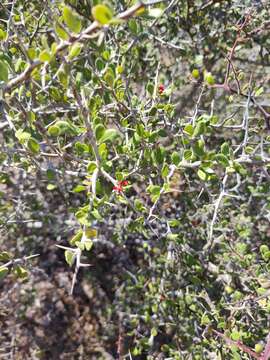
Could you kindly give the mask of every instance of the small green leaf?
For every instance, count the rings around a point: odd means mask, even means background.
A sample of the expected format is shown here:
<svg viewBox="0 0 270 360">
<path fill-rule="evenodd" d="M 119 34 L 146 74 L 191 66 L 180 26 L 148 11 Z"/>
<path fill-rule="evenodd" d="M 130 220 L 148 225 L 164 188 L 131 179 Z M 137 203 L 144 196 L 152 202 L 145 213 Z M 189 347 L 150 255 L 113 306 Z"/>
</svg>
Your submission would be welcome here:
<svg viewBox="0 0 270 360">
<path fill-rule="evenodd" d="M 202 180 L 205 181 L 207 180 L 208 175 L 201 169 L 200 168 L 197 172 L 198 177 Z"/>
<path fill-rule="evenodd" d="M 105 132 L 105 128 L 102 124 L 98 124 L 95 128 L 94 130 L 96 139 L 99 141 L 104 134 Z"/>
<path fill-rule="evenodd" d="M 192 136 L 194 131 L 194 129 L 192 125 L 191 124 L 187 124 L 184 128 L 183 132 L 190 136 Z"/>
<path fill-rule="evenodd" d="M 57 22 L 55 25 L 55 31 L 58 37 L 63 40 L 68 40 L 69 36 L 67 32 L 65 31 L 63 27 L 61 27 Z"/>
<path fill-rule="evenodd" d="M 89 240 L 87 240 L 84 242 L 85 248 L 87 251 L 90 251 L 93 245 L 93 241 Z"/>
<path fill-rule="evenodd" d="M 138 30 L 138 28 L 137 23 L 135 19 L 130 19 L 128 23 L 128 26 L 132 33 L 136 35 Z"/>
<path fill-rule="evenodd" d="M 4 60 L 0 60 L 0 81 L 2 81 L 6 82 L 8 80 L 9 70 L 8 65 Z"/>
<path fill-rule="evenodd" d="M 72 45 L 69 50 L 68 59 L 70 60 L 76 57 L 80 54 L 82 48 L 82 44 L 78 43 L 76 43 Z"/>
<path fill-rule="evenodd" d="M 83 233 L 82 229 L 81 231 L 80 229 L 69 241 L 70 244 L 74 246 L 76 242 L 79 242 L 81 240 Z"/>
<path fill-rule="evenodd" d="M 206 127 L 206 126 L 205 122 L 201 121 L 197 123 L 194 130 L 193 135 L 193 137 L 196 137 L 205 133 Z"/>
<path fill-rule="evenodd" d="M 26 279 L 28 277 L 28 273 L 26 269 L 25 270 L 22 266 L 18 265 L 16 266 L 15 266 L 14 270 L 13 270 L 16 276 L 21 279 Z"/>
<path fill-rule="evenodd" d="M 91 211 L 91 213 L 95 219 L 100 221 L 101 219 L 102 221 L 102 216 L 100 214 L 97 209 L 93 209 L 95 210 Z"/>
<path fill-rule="evenodd" d="M 0 29 L 0 41 L 5 40 L 7 35 L 7 34 L 4 30 Z"/>
<path fill-rule="evenodd" d="M 51 57 L 50 53 L 46 50 L 43 50 L 39 55 L 39 60 L 42 62 L 50 62 L 51 58 Z"/>
<path fill-rule="evenodd" d="M 231 335 L 231 339 L 235 341 L 237 341 L 241 339 L 241 333 L 237 331 L 232 331 Z"/>
<path fill-rule="evenodd" d="M 183 155 L 185 160 L 190 160 L 192 158 L 193 154 L 191 150 L 189 149 L 187 149 L 185 150 Z"/>
<path fill-rule="evenodd" d="M 269 247 L 266 245 L 264 244 L 260 246 L 260 253 L 263 254 L 269 251 Z"/>
<path fill-rule="evenodd" d="M 40 149 L 40 145 L 39 144 L 34 138 L 30 138 L 27 143 L 27 146 L 29 150 L 35 154 L 39 153 Z"/>
<path fill-rule="evenodd" d="M 31 134 L 22 130 L 23 129 L 18 129 L 20 130 L 16 131 L 15 135 L 17 139 L 18 139 L 21 144 L 23 144 L 27 142 L 31 137 Z"/>
<path fill-rule="evenodd" d="M 92 228 L 87 228 L 85 231 L 85 233 L 86 237 L 91 239 L 92 238 L 96 238 L 98 233 L 96 229 Z"/>
<path fill-rule="evenodd" d="M 181 160 L 180 154 L 178 152 L 174 151 L 171 156 L 172 163 L 177 166 L 180 162 Z"/>
<path fill-rule="evenodd" d="M 105 6 L 107 5 L 100 4 L 95 6 L 92 9 L 92 15 L 94 19 L 98 22 L 103 25 L 109 24 L 113 17 L 113 14 L 109 7 Z"/>
<path fill-rule="evenodd" d="M 8 252 L 4 251 L 0 253 L 0 261 L 3 262 L 9 261 L 11 258 L 11 256 Z"/>
<path fill-rule="evenodd" d="M 110 70 L 106 71 L 105 76 L 104 74 L 104 79 L 108 86 L 113 87 L 114 81 L 114 76 L 113 71 L 108 71 Z"/>
<path fill-rule="evenodd" d="M 136 210 L 141 212 L 145 210 L 145 208 L 140 200 L 136 199 L 135 198 L 134 205 Z"/>
<path fill-rule="evenodd" d="M 164 164 L 162 169 L 161 172 L 162 177 L 165 178 L 168 176 L 169 172 L 169 166 L 166 164 Z"/>
<path fill-rule="evenodd" d="M 87 187 L 79 184 L 73 188 L 72 191 L 72 192 L 77 193 L 87 190 Z"/>
<path fill-rule="evenodd" d="M 8 267 L 0 267 L 0 280 L 1 280 L 6 276 L 9 271 Z"/>
<path fill-rule="evenodd" d="M 70 267 L 73 265 L 76 255 L 74 251 L 66 250 L 65 251 L 65 259 L 67 263 Z"/>
<path fill-rule="evenodd" d="M 201 140 L 197 141 L 193 146 L 193 150 L 196 155 L 200 157 L 201 157 L 205 154 L 204 149 L 204 142 Z"/>
<path fill-rule="evenodd" d="M 27 53 L 30 59 L 33 60 L 36 58 L 36 50 L 33 48 L 29 48 L 27 51 Z"/>
<path fill-rule="evenodd" d="M 161 190 L 161 187 L 157 185 L 149 185 L 147 188 L 147 190 L 150 194 L 155 195 L 159 195 Z"/>
<path fill-rule="evenodd" d="M 81 21 L 79 15 L 73 11 L 70 7 L 66 6 L 65 6 L 63 10 L 63 17 L 66 24 L 71 31 L 75 33 L 79 33 L 81 30 Z"/>
<path fill-rule="evenodd" d="M 89 162 L 87 167 L 87 171 L 89 174 L 93 174 L 93 173 L 97 167 L 97 166 L 96 162 L 92 161 L 90 162 Z"/>
<path fill-rule="evenodd" d="M 55 125 L 51 125 L 48 129 L 48 131 L 47 129 L 49 135 L 52 136 L 58 136 L 60 134 L 60 130 L 59 126 Z"/>
<path fill-rule="evenodd" d="M 107 129 L 99 140 L 100 143 L 103 143 L 107 141 L 112 141 L 117 137 L 120 135 L 118 131 L 115 129 Z"/>
<path fill-rule="evenodd" d="M 54 184 L 50 184 L 50 182 L 47 186 L 47 190 L 51 191 L 55 189 L 56 187 L 56 185 Z"/>
<path fill-rule="evenodd" d="M 226 156 L 228 156 L 230 152 L 229 144 L 226 142 L 224 142 L 221 146 L 221 153 Z"/>
<path fill-rule="evenodd" d="M 224 167 L 225 167 L 225 168 L 229 166 L 229 161 L 228 159 L 224 154 L 220 153 L 221 154 L 216 154 L 215 156 L 215 160 Z"/>
</svg>

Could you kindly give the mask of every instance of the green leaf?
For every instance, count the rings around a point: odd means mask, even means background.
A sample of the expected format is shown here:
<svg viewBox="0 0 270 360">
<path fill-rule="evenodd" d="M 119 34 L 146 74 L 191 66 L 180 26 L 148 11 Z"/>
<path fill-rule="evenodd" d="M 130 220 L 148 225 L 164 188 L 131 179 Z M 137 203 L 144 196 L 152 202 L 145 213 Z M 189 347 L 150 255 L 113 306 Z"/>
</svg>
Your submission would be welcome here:
<svg viewBox="0 0 270 360">
<path fill-rule="evenodd" d="M 201 121 L 197 123 L 194 130 L 193 135 L 193 137 L 196 137 L 205 133 L 206 127 L 206 126 L 205 122 Z"/>
<path fill-rule="evenodd" d="M 109 7 L 105 6 L 107 5 L 100 4 L 95 6 L 92 9 L 92 15 L 94 19 L 98 22 L 103 25 L 109 24 L 113 17 L 113 14 Z"/>
<path fill-rule="evenodd" d="M 40 145 L 39 144 L 35 139 L 31 137 L 28 141 L 27 144 L 28 149 L 35 154 L 39 153 L 40 149 Z"/>
<path fill-rule="evenodd" d="M 57 127 L 60 129 L 59 135 L 67 134 L 71 135 L 75 135 L 76 134 L 76 130 L 75 126 L 73 126 L 68 122 L 63 120 L 59 120 L 53 125 Z"/>
<path fill-rule="evenodd" d="M 18 265 L 16 266 L 15 266 L 14 270 L 13 270 L 16 276 L 21 279 L 26 279 L 28 277 L 28 273 L 26 269 L 25 270 L 22 266 Z"/>
<path fill-rule="evenodd" d="M 72 192 L 77 193 L 87 190 L 87 187 L 83 185 L 78 184 L 78 185 L 73 188 L 72 191 Z"/>
<path fill-rule="evenodd" d="M 101 139 L 105 132 L 105 128 L 102 124 L 98 124 L 95 128 L 94 130 L 96 139 L 99 141 Z"/>
<path fill-rule="evenodd" d="M 95 238 L 96 238 L 98 233 L 96 229 L 94 228 L 88 228 L 85 230 L 85 234 L 88 239 Z"/>
<path fill-rule="evenodd" d="M 83 233 L 82 229 L 81 231 L 80 229 L 69 241 L 70 244 L 74 246 L 76 242 L 79 242 L 81 240 Z"/>
<path fill-rule="evenodd" d="M 87 171 L 89 174 L 93 174 L 93 173 L 97 167 L 97 166 L 96 162 L 92 161 L 90 162 L 89 162 L 87 167 Z"/>
<path fill-rule="evenodd" d="M 215 155 L 215 160 L 224 167 L 225 167 L 225 168 L 229 166 L 229 162 L 228 158 L 223 154 L 222 153 Z"/>
<path fill-rule="evenodd" d="M 241 333 L 237 331 L 232 331 L 231 335 L 231 339 L 235 341 L 237 341 L 241 339 Z"/>
<path fill-rule="evenodd" d="M 51 191 L 55 189 L 56 189 L 57 186 L 54 184 L 50 184 L 50 182 L 47 186 L 47 190 Z"/>
<path fill-rule="evenodd" d="M 69 50 L 68 59 L 70 60 L 76 57 L 80 54 L 82 48 L 82 44 L 78 43 L 76 43 L 72 45 Z"/>
<path fill-rule="evenodd" d="M 137 23 L 135 19 L 130 19 L 128 23 L 128 26 L 131 31 L 134 35 L 136 35 L 138 31 L 138 28 Z"/>
<path fill-rule="evenodd" d="M 30 59 L 33 60 L 36 58 L 36 50 L 33 48 L 29 48 L 27 51 L 27 53 Z"/>
<path fill-rule="evenodd" d="M 192 125 L 191 124 L 187 124 L 184 128 L 183 132 L 190 136 L 192 136 L 194 131 L 194 129 Z"/>
<path fill-rule="evenodd" d="M 0 41 L 5 40 L 7 35 L 7 34 L 4 30 L 0 29 Z"/>
<path fill-rule="evenodd" d="M 21 144 L 23 144 L 27 142 L 31 137 L 31 134 L 22 130 L 23 129 L 18 129 L 20 130 L 16 131 L 15 135 L 17 139 L 18 139 Z"/>
<path fill-rule="evenodd" d="M 90 251 L 93 245 L 93 241 L 89 240 L 87 240 L 84 242 L 85 248 L 87 251 Z"/>
<path fill-rule="evenodd" d="M 47 129 L 49 135 L 52 136 L 57 136 L 59 135 L 61 131 L 60 132 L 60 127 L 56 125 L 51 125 L 48 129 L 48 131 Z"/>
<path fill-rule="evenodd" d="M 68 34 L 63 27 L 61 27 L 57 22 L 55 25 L 55 31 L 58 37 L 63 40 L 68 40 L 69 36 Z"/>
<path fill-rule="evenodd" d="M 169 166 L 166 164 L 164 164 L 162 169 L 161 172 L 162 177 L 165 178 L 168 176 L 169 172 Z"/>
<path fill-rule="evenodd" d="M 145 210 L 145 208 L 140 200 L 136 199 L 135 198 L 134 205 L 136 210 L 141 212 Z"/>
<path fill-rule="evenodd" d="M 11 256 L 8 252 L 4 251 L 0 253 L 0 261 L 3 262 L 9 261 L 11 258 Z"/>
<path fill-rule="evenodd" d="M 202 180 L 205 181 L 206 181 L 208 176 L 206 172 L 205 172 L 201 169 L 200 168 L 197 172 L 198 177 Z"/>
<path fill-rule="evenodd" d="M 191 159 L 193 155 L 192 151 L 189 149 L 187 149 L 185 150 L 183 155 L 185 160 L 191 160 Z"/>
<path fill-rule="evenodd" d="M 226 142 L 224 142 L 221 146 L 221 153 L 226 156 L 228 156 L 230 152 L 229 144 Z"/>
<path fill-rule="evenodd" d="M 8 65 L 4 60 L 0 60 L 0 81 L 2 81 L 7 82 L 9 74 L 9 70 Z"/>
<path fill-rule="evenodd" d="M 113 87 L 114 81 L 114 75 L 112 70 L 111 69 L 107 71 L 106 72 L 104 76 L 104 79 L 108 86 Z"/>
<path fill-rule="evenodd" d="M 260 253 L 263 254 L 269 251 L 269 247 L 266 245 L 264 244 L 260 246 Z"/>
<path fill-rule="evenodd" d="M 81 30 L 81 21 L 79 15 L 74 12 L 70 7 L 66 6 L 65 6 L 63 10 L 63 18 L 66 24 L 71 31 L 75 33 L 79 33 Z"/>
<path fill-rule="evenodd" d="M 201 140 L 197 141 L 193 146 L 193 150 L 196 155 L 200 157 L 201 157 L 205 154 L 204 149 L 204 142 Z"/>
<path fill-rule="evenodd" d="M 67 263 L 70 267 L 73 265 L 76 255 L 74 251 L 66 250 L 65 251 L 65 259 Z"/>
<path fill-rule="evenodd" d="M 103 143 L 107 141 L 112 141 L 120 135 L 118 131 L 115 129 L 107 129 L 99 140 L 100 143 Z"/>
<path fill-rule="evenodd" d="M 1 280 L 6 276 L 9 271 L 8 267 L 0 267 L 0 280 Z"/>
<path fill-rule="evenodd" d="M 102 221 L 102 216 L 100 214 L 97 209 L 94 209 L 91 213 L 95 219 L 100 221 L 101 219 Z"/>
<path fill-rule="evenodd" d="M 171 156 L 172 163 L 177 166 L 180 162 L 181 160 L 180 154 L 178 152 L 174 151 Z"/>
<path fill-rule="evenodd" d="M 51 58 L 51 57 L 50 53 L 46 50 L 43 50 L 39 55 L 39 60 L 42 62 L 50 62 Z"/>
<path fill-rule="evenodd" d="M 160 146 L 160 147 L 157 148 L 157 149 L 152 152 L 152 157 L 156 164 L 157 165 L 162 165 L 165 157 L 165 150 L 164 148 Z"/>
<path fill-rule="evenodd" d="M 147 187 L 147 191 L 152 195 L 159 195 L 161 190 L 161 187 L 157 185 L 150 185 Z"/>
</svg>

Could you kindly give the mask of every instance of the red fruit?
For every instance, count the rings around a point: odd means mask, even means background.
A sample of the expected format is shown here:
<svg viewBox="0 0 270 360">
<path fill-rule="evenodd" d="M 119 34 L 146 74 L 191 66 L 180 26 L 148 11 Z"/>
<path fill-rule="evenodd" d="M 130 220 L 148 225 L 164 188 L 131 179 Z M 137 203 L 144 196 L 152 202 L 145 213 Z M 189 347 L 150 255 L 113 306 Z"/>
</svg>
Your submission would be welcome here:
<svg viewBox="0 0 270 360">
<path fill-rule="evenodd" d="M 122 186 L 120 185 L 115 186 L 113 187 L 113 191 L 116 191 L 117 193 L 121 193 L 123 190 Z"/>
<path fill-rule="evenodd" d="M 165 86 L 162 84 L 160 84 L 158 88 L 158 91 L 160 95 L 163 94 L 164 90 L 165 90 Z"/>
<path fill-rule="evenodd" d="M 126 180 L 122 180 L 124 181 L 120 181 L 119 184 L 121 186 L 126 186 L 130 183 Z"/>
</svg>

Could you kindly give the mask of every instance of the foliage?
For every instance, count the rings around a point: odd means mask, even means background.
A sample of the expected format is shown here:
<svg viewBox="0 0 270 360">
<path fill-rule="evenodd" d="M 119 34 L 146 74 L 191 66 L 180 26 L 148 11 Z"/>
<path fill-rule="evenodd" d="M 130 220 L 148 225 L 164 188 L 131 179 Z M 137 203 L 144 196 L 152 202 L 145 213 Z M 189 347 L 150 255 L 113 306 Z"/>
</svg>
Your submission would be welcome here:
<svg viewBox="0 0 270 360">
<path fill-rule="evenodd" d="M 107 307 L 100 306 L 100 340 L 111 355 L 124 359 L 266 359 L 269 345 L 261 357 L 268 336 L 269 300 L 269 154 L 269 55 L 269 4 L 265 1 L 202 1 L 198 0 L 146 1 L 142 2 L 82 0 L 32 2 L 17 0 L 0 4 L 0 85 L 1 89 L 0 194 L 1 267 L 0 278 L 5 289 L 9 289 L 12 280 L 24 287 L 29 276 L 35 277 L 34 268 L 41 266 L 37 256 L 31 269 L 33 254 L 41 254 L 45 264 L 53 254 L 49 275 L 57 265 L 57 256 L 72 268 L 73 274 L 70 280 L 71 296 L 81 298 L 81 280 L 104 289 L 99 301 L 106 301 Z"/>
</svg>

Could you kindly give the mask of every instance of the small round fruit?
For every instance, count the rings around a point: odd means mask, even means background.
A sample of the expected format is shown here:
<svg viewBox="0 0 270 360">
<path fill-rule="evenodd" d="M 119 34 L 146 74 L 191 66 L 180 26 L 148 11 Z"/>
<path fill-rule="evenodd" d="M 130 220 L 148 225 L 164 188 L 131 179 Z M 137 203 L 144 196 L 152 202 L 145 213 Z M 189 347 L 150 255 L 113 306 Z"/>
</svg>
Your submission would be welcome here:
<svg viewBox="0 0 270 360">
<path fill-rule="evenodd" d="M 215 80 L 212 74 L 210 73 L 205 73 L 204 78 L 204 79 L 208 85 L 213 85 L 215 84 Z"/>
<path fill-rule="evenodd" d="M 263 344 L 259 343 L 258 342 L 255 346 L 255 352 L 257 353 L 261 353 L 262 352 L 264 348 Z"/>
<path fill-rule="evenodd" d="M 193 69 L 192 74 L 193 78 L 198 79 L 200 76 L 199 70 L 197 69 Z"/>
</svg>

